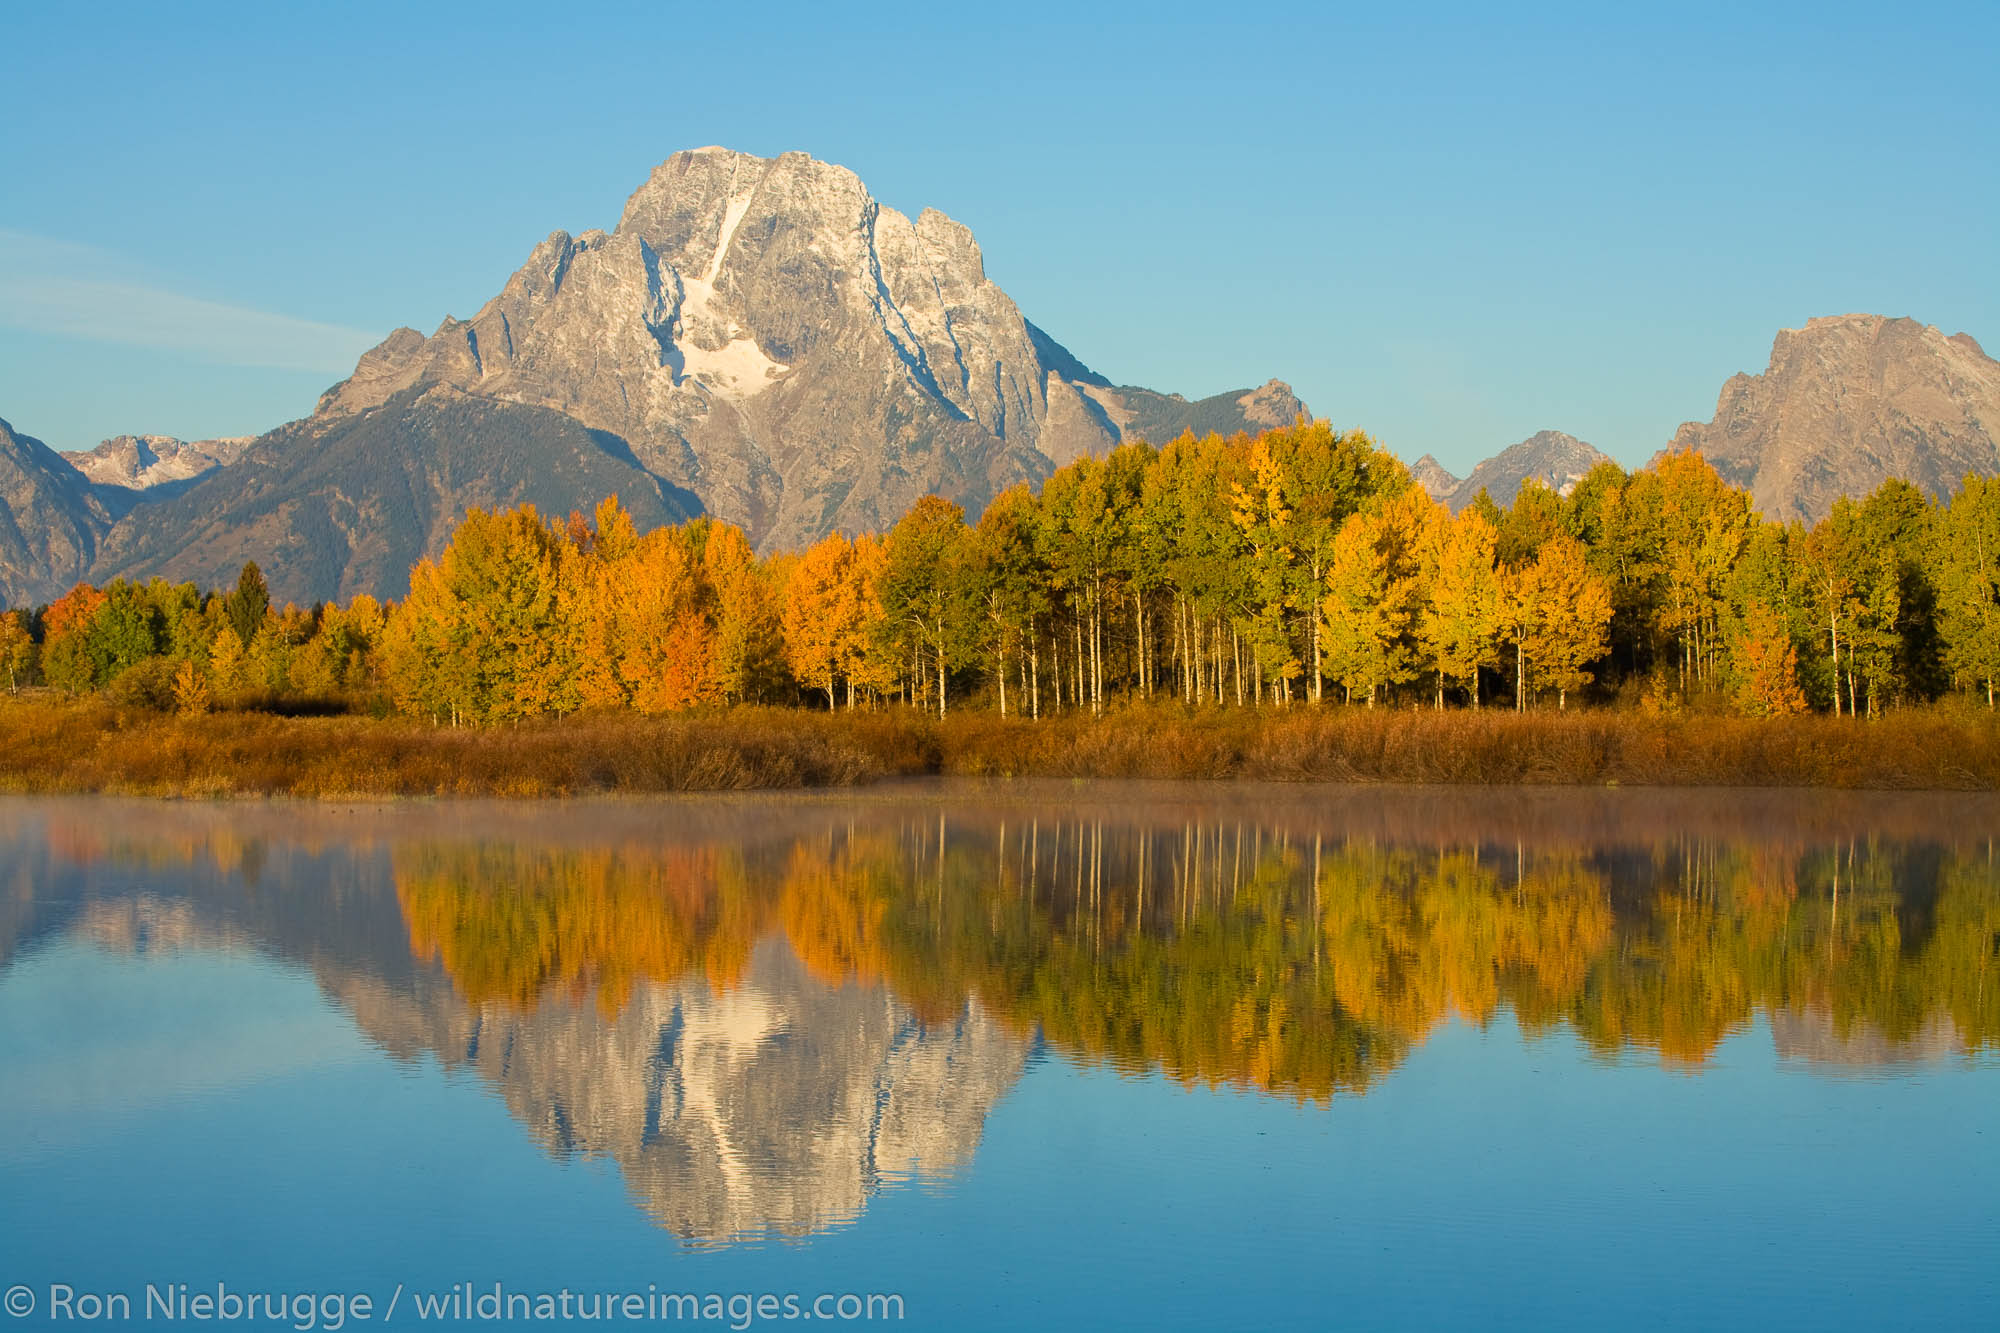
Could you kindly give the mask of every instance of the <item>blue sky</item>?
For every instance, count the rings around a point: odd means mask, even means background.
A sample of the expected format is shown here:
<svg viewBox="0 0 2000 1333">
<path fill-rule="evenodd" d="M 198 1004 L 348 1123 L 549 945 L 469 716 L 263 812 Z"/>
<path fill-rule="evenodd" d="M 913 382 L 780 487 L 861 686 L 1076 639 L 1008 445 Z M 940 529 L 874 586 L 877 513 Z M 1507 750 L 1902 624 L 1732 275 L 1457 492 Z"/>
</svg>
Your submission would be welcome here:
<svg viewBox="0 0 2000 1333">
<path fill-rule="evenodd" d="M 473 314 L 549 231 L 613 225 L 625 196 L 672 150 L 716 143 L 765 154 L 796 148 L 852 168 L 891 206 L 939 208 L 974 228 L 992 275 L 1040 325 L 1112 379 L 1198 396 L 1279 376 L 1336 424 L 1365 426 L 1407 459 L 1428 451 L 1457 469 L 1543 427 L 1569 430 L 1629 462 L 1643 461 L 1686 418 L 1707 419 L 1726 376 L 1763 367 L 1776 329 L 1851 310 L 1910 316 L 2000 347 L 2000 7 L 1989 2 L 1898 12 L 1885 5 L 1456 7 L 957 5 L 786 6 L 10 6 L 0 23 L 9 62 L 9 108 L 0 140 L 0 417 L 62 449 L 126 430 L 196 436 L 253 433 L 309 411 L 317 394 L 388 329 Z"/>
</svg>

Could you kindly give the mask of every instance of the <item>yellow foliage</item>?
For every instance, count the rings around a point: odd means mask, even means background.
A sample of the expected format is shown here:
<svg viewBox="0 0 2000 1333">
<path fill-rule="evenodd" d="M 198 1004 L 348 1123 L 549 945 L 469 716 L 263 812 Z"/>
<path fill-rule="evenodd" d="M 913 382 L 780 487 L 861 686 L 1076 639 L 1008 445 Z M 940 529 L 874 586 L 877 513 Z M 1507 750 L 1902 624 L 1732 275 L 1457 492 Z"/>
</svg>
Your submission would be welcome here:
<svg viewBox="0 0 2000 1333">
<path fill-rule="evenodd" d="M 207 684 L 192 660 L 183 660 L 177 670 L 173 680 L 173 694 L 176 711 L 183 715 L 199 715 L 207 712 L 211 703 Z"/>
</svg>

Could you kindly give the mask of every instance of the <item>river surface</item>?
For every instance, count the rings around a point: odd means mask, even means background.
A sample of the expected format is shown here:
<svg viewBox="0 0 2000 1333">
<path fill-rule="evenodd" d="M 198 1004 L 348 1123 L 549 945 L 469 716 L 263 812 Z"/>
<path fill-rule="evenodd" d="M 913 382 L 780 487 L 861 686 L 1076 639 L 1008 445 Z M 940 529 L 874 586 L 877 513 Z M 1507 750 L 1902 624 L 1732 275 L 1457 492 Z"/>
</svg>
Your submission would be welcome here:
<svg viewBox="0 0 2000 1333">
<path fill-rule="evenodd" d="M 1405 790 L 1211 785 L 958 783 L 822 795 L 617 802 L 355 806 L 0 799 L 0 1275 L 10 1327 L 366 1327 L 598 1314 L 600 1325 L 742 1329 L 825 1322 L 909 1328 L 1994 1328 L 2000 1283 L 2000 802 L 1973 796 L 1742 792 Z"/>
</svg>

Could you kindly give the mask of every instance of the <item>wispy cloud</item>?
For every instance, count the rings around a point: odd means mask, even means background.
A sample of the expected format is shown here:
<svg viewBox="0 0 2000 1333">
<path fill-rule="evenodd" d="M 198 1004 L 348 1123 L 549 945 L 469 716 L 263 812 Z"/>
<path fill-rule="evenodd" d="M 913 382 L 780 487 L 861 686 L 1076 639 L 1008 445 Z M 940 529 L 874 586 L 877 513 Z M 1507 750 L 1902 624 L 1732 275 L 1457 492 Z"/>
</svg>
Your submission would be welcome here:
<svg viewBox="0 0 2000 1333">
<path fill-rule="evenodd" d="M 360 354 L 380 340 L 379 334 L 189 296 L 158 284 L 121 257 L 91 247 L 0 229 L 0 324 L 35 332 L 120 344 L 167 349 L 220 364 L 338 373 L 349 371 Z"/>
</svg>

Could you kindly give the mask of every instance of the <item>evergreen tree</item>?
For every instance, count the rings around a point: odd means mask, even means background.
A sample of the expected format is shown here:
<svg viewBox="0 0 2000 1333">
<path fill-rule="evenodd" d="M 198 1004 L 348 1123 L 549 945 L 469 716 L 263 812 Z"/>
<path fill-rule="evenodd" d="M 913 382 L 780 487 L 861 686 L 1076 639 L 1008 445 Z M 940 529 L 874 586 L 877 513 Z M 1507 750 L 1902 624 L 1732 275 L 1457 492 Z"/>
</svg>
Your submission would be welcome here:
<svg viewBox="0 0 2000 1333">
<path fill-rule="evenodd" d="M 256 563 L 251 561 L 242 566 L 235 589 L 224 598 L 224 611 L 240 642 L 247 645 L 253 641 L 262 625 L 270 603 L 266 584 Z"/>
</svg>

